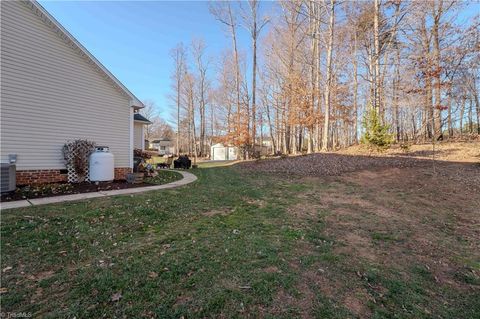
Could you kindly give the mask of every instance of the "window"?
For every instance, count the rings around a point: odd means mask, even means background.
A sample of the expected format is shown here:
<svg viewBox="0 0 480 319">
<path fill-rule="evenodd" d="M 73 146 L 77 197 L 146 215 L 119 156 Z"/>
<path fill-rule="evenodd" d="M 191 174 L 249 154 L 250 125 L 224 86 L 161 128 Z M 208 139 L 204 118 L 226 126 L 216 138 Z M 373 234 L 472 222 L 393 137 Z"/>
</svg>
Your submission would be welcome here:
<svg viewBox="0 0 480 319">
<path fill-rule="evenodd" d="M 160 150 L 166 150 L 166 146 L 160 146 Z"/>
</svg>

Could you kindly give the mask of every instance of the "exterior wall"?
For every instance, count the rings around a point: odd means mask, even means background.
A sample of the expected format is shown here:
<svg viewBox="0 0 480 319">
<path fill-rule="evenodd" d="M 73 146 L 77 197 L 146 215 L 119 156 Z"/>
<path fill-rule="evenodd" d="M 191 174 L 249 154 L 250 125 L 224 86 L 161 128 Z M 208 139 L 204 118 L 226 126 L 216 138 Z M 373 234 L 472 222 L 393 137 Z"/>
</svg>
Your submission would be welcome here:
<svg viewBox="0 0 480 319">
<path fill-rule="evenodd" d="M 27 4 L 17 1 L 1 1 L 1 111 L 1 161 L 6 160 L 9 154 L 17 154 L 17 170 L 57 170 L 65 168 L 61 149 L 66 141 L 82 138 L 94 141 L 99 145 L 107 145 L 115 157 L 115 167 L 123 168 L 132 166 L 132 125 L 133 110 L 130 106 L 130 97 L 122 91 L 93 63 L 73 47 Z"/>
<path fill-rule="evenodd" d="M 144 124 L 138 122 L 134 122 L 134 148 L 140 149 L 144 150 Z"/>
<path fill-rule="evenodd" d="M 62 170 L 25 170 L 23 171 L 16 171 L 16 179 L 17 185 L 23 185 L 42 184 L 46 183 L 67 182 L 67 174 L 62 172 Z M 126 180 L 126 174 L 131 172 L 133 170 L 128 167 L 118 167 L 114 169 L 114 176 L 115 180 Z"/>
<path fill-rule="evenodd" d="M 169 155 L 171 154 L 175 154 L 175 149 L 174 142 L 169 140 L 162 140 L 162 141 L 155 143 L 150 143 L 151 148 L 157 149 L 160 155 L 165 155 L 165 154 Z"/>
<path fill-rule="evenodd" d="M 175 154 L 175 147 L 173 146 L 165 146 L 161 145 L 158 147 L 158 151 L 159 155 L 170 155 Z M 165 149 L 162 149 L 163 148 Z"/>
</svg>

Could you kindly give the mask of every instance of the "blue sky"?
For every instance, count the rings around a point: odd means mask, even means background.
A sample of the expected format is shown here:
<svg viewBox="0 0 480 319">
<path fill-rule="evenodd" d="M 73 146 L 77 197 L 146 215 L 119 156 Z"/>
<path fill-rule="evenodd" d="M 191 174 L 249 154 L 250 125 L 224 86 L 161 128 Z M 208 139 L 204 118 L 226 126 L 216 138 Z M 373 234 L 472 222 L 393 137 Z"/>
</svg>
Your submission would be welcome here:
<svg viewBox="0 0 480 319">
<path fill-rule="evenodd" d="M 221 24 L 209 13 L 209 2 L 203 1 L 81 1 L 39 1 L 43 6 L 104 65 L 141 100 L 151 99 L 155 102 L 162 117 L 170 120 L 172 103 L 168 97 L 170 93 L 170 77 L 173 67 L 169 52 L 179 42 L 189 45 L 192 38 L 203 38 L 207 45 L 207 55 L 214 56 L 230 45 L 231 41 Z M 247 50 L 250 44 L 247 32 L 240 30 L 239 41 L 242 49 Z"/>
<path fill-rule="evenodd" d="M 172 103 L 168 96 L 171 92 L 170 81 L 173 65 L 169 52 L 180 42 L 189 45 L 192 38 L 203 38 L 207 45 L 207 56 L 212 57 L 212 68 L 217 62 L 214 57 L 219 55 L 224 49 L 231 47 L 231 41 L 222 25 L 209 13 L 209 1 L 41 1 L 41 4 L 102 63 L 141 100 L 152 100 L 156 103 L 160 115 L 169 122 L 172 116 Z M 480 3 L 470 2 L 470 5 L 461 11 L 458 22 L 464 22 L 479 12 Z M 248 34 L 244 29 L 239 29 L 239 47 L 248 54 L 250 50 L 250 40 Z M 261 6 L 266 13 L 271 13 L 273 2 L 263 1 Z"/>
</svg>

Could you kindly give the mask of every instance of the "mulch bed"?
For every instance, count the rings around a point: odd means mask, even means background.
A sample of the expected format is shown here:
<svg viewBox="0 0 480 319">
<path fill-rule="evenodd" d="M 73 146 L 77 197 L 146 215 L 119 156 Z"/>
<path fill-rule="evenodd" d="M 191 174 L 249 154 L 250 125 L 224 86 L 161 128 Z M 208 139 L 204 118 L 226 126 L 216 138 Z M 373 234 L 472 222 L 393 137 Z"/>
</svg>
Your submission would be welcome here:
<svg viewBox="0 0 480 319">
<path fill-rule="evenodd" d="M 18 200 L 39 198 L 56 196 L 94 192 L 101 191 L 115 190 L 140 187 L 153 186 L 158 184 L 146 183 L 131 184 L 124 181 L 114 181 L 112 182 L 99 182 L 98 185 L 93 183 L 83 183 L 75 184 L 59 183 L 45 184 L 34 186 L 19 186 L 15 192 L 3 194 L 1 196 L 1 202 L 5 202 Z"/>
</svg>

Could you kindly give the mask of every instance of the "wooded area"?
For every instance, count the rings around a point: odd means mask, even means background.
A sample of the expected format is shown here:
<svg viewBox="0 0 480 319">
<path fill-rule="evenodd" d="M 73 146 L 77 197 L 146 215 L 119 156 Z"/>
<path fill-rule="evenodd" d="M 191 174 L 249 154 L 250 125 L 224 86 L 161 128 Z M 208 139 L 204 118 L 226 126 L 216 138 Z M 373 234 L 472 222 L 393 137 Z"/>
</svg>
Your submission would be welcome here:
<svg viewBox="0 0 480 319">
<path fill-rule="evenodd" d="M 251 155 L 255 145 L 262 145 L 264 140 L 269 140 L 274 153 L 291 154 L 331 150 L 359 143 L 367 126 L 364 121 L 372 111 L 397 142 L 416 142 L 433 141 L 469 134 L 480 134 L 480 109 L 478 92 L 480 59 L 479 16 L 466 15 L 470 4 L 466 2 L 441 0 L 425 1 L 375 0 L 371 1 L 301 0 L 274 3 L 265 8 L 265 4 L 256 0 L 245 2 L 211 2 L 210 11 L 231 40 L 231 46 L 214 59 L 205 55 L 206 42 L 195 38 L 190 44 L 179 43 L 171 52 L 174 69 L 172 76 L 172 98 L 176 104 L 175 117 L 177 121 L 177 144 L 182 151 L 206 156 L 212 139 L 240 147 L 245 157 Z M 251 39 L 251 47 L 240 48 L 238 38 L 240 32 L 247 32 Z"/>
</svg>

